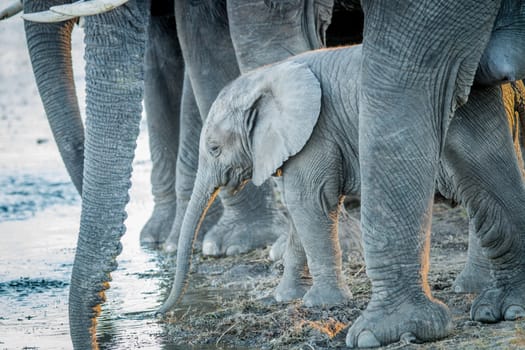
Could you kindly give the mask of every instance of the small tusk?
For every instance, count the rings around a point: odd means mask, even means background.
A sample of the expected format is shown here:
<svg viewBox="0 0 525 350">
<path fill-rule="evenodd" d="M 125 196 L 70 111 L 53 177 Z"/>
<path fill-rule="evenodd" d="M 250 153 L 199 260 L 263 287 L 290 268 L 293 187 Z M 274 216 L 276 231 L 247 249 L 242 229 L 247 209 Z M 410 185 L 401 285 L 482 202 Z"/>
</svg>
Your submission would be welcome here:
<svg viewBox="0 0 525 350">
<path fill-rule="evenodd" d="M 43 23 L 52 23 L 64 21 L 77 17 L 76 16 L 72 16 L 60 14 L 50 11 L 43 11 L 41 12 L 27 13 L 22 15 L 22 18 L 29 21 Z"/>
<path fill-rule="evenodd" d="M 22 0 L 14 0 L 6 8 L 0 11 L 0 20 L 6 19 L 11 17 L 15 15 L 23 10 L 23 5 Z"/>
<path fill-rule="evenodd" d="M 77 17 L 94 15 L 106 12 L 118 7 L 124 4 L 130 0 L 93 0 L 91 1 L 79 1 L 71 4 L 55 6 L 51 7 L 50 10 L 57 13 Z"/>
</svg>

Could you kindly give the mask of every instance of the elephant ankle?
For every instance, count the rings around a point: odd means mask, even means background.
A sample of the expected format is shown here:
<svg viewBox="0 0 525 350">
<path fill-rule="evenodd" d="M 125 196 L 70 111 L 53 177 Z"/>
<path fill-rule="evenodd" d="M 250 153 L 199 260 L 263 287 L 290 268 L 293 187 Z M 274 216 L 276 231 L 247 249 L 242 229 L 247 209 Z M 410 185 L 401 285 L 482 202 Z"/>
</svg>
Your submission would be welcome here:
<svg viewBox="0 0 525 350">
<path fill-rule="evenodd" d="M 493 279 L 492 278 L 489 266 L 483 265 L 479 265 L 472 263 L 468 263 L 461 272 L 456 278 L 453 285 L 453 289 L 455 293 L 479 293 L 486 287 L 490 285 Z"/>
</svg>

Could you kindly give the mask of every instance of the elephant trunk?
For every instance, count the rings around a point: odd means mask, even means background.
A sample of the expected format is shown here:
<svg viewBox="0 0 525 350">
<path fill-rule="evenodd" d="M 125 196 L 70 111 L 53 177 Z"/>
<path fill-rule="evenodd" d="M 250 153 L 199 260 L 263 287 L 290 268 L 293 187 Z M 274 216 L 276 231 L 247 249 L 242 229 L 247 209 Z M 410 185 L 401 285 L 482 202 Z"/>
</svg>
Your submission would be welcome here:
<svg viewBox="0 0 525 350">
<path fill-rule="evenodd" d="M 86 94 L 86 126 L 85 159 L 80 230 L 72 274 L 69 298 L 69 317 L 71 337 L 75 348 L 97 348 L 96 337 L 96 318 L 100 311 L 100 305 L 104 300 L 104 291 L 109 288 L 110 274 L 117 266 L 115 259 L 121 250 L 120 238 L 125 232 L 124 221 L 126 217 L 125 206 L 129 200 L 130 177 L 142 111 L 143 85 L 143 66 L 149 5 L 149 0 L 132 0 L 125 5 L 107 13 L 86 18 L 85 26 Z"/>
<path fill-rule="evenodd" d="M 187 284 L 191 263 L 193 244 L 208 210 L 221 190 L 218 186 L 210 185 L 211 181 L 204 180 L 201 171 L 199 167 L 192 195 L 183 221 L 177 249 L 176 273 L 170 294 L 167 299 L 158 311 L 160 314 L 164 314 L 172 309 L 179 301 L 183 294 Z"/>
<path fill-rule="evenodd" d="M 84 130 L 79 109 L 73 77 L 71 53 L 71 34 L 74 24 L 74 19 L 63 22 L 50 24 L 25 21 L 25 29 L 28 48 L 37 85 L 49 123 L 62 158 L 69 174 L 77 190 L 81 195 L 82 191 L 84 152 Z M 45 1 L 27 0 L 24 3 L 24 12 L 28 13 L 46 10 L 51 6 L 60 5 L 68 1 L 60 0 Z"/>
</svg>

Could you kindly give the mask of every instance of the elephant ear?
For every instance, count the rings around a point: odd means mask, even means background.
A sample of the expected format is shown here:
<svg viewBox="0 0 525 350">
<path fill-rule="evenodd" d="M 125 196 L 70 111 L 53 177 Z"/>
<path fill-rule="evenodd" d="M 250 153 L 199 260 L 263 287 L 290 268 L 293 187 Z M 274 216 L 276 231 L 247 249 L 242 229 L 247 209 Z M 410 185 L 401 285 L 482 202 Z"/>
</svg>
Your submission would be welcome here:
<svg viewBox="0 0 525 350">
<path fill-rule="evenodd" d="M 278 170 L 287 159 L 296 154 L 303 148 L 309 139 L 320 114 L 321 104 L 321 89 L 319 80 L 306 65 L 290 61 L 256 70 L 254 78 L 258 87 L 251 97 L 251 106 L 247 112 L 248 118 L 248 129 L 250 133 L 252 142 L 253 170 L 252 182 L 258 186 L 262 184 Z"/>
</svg>

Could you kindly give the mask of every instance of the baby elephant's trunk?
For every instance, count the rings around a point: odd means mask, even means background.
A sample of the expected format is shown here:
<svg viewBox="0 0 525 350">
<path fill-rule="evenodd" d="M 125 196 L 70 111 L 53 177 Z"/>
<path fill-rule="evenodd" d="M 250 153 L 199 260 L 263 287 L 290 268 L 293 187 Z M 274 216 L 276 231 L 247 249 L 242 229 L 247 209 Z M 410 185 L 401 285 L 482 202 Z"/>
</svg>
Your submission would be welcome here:
<svg viewBox="0 0 525 350">
<path fill-rule="evenodd" d="M 218 186 L 210 186 L 199 180 L 198 175 L 191 198 L 184 218 L 179 239 L 177 253 L 177 257 L 176 274 L 169 297 L 167 299 L 158 311 L 161 315 L 169 311 L 179 302 L 182 297 L 186 287 L 190 268 L 193 248 L 193 244 L 208 210 L 217 196 L 220 190 Z"/>
</svg>

